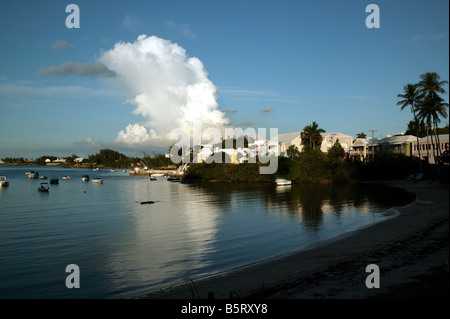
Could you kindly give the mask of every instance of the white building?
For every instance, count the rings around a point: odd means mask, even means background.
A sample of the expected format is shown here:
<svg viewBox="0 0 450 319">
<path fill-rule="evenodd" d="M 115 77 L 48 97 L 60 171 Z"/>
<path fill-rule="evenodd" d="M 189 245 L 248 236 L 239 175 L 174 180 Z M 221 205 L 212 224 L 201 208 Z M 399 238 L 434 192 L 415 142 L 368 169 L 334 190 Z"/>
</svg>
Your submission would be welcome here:
<svg viewBox="0 0 450 319">
<path fill-rule="evenodd" d="M 338 141 L 343 148 L 346 153 L 350 152 L 351 148 L 353 144 L 353 137 L 351 136 L 340 133 L 322 133 L 322 142 L 320 148 L 323 152 L 328 152 L 329 149 Z"/>
<path fill-rule="evenodd" d="M 212 146 L 208 145 L 204 145 L 201 150 L 197 152 L 196 161 L 194 162 L 200 163 L 205 162 L 211 155 L 219 153 L 224 153 L 228 155 L 230 159 L 231 163 L 235 164 L 244 162 L 248 159 L 248 155 L 250 152 L 248 148 L 240 149 L 242 148 L 234 149 L 224 149 L 217 147 L 213 148 Z M 221 158 L 222 161 L 222 157 Z"/>
<path fill-rule="evenodd" d="M 368 138 L 356 138 L 353 143 L 350 150 L 350 157 L 359 161 L 364 161 L 368 159 L 369 153 L 369 147 L 372 143 L 372 139 Z"/>
<path fill-rule="evenodd" d="M 301 152 L 304 146 L 301 136 L 301 131 L 297 132 L 282 134 L 278 135 L 278 143 L 276 148 L 276 152 L 278 156 L 287 156 L 287 149 L 292 145 L 296 147 Z M 340 141 L 339 142 L 346 152 L 350 152 L 354 137 L 340 133 L 322 133 L 322 142 L 320 146 L 321 151 L 326 152 L 334 145 L 336 141 Z"/>
<path fill-rule="evenodd" d="M 293 133 L 279 134 L 277 137 L 277 143 L 272 142 L 271 145 L 275 146 L 274 147 L 274 151 L 278 156 L 287 157 L 287 149 L 292 145 L 294 145 L 301 152 L 303 148 L 301 136 L 301 132 L 291 132 Z"/>
<path fill-rule="evenodd" d="M 375 156 L 377 152 L 388 152 L 394 155 L 401 155 L 412 156 L 412 143 L 417 140 L 417 137 L 412 135 L 395 135 L 393 136 L 387 136 L 380 140 L 375 141 L 374 145 L 375 149 Z M 370 152 L 373 146 L 369 145 Z"/>
</svg>

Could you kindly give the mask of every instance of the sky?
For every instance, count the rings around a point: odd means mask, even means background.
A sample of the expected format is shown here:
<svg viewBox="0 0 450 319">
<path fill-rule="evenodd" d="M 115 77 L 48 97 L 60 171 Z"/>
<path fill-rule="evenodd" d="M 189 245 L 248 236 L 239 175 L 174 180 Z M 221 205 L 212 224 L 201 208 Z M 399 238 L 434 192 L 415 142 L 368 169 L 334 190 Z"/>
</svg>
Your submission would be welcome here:
<svg viewBox="0 0 450 319">
<path fill-rule="evenodd" d="M 437 72 L 443 80 L 449 80 L 449 2 L 445 0 L 341 0 L 252 1 L 248 0 L 121 1 L 75 0 L 16 1 L 0 0 L 0 157 L 21 157 L 34 158 L 44 155 L 67 156 L 73 154 L 83 157 L 96 153 L 103 148 L 110 148 L 131 156 L 167 152 L 169 146 L 178 141 L 169 139 L 170 133 L 177 128 L 189 129 L 200 120 L 202 127 L 267 128 L 277 128 L 280 134 L 299 131 L 314 121 L 327 132 L 337 132 L 354 136 L 360 132 L 378 138 L 403 132 L 413 115 L 408 110 L 400 111 L 397 94 L 403 93 L 403 85 L 420 82 L 420 75 L 426 72 Z M 371 3 L 379 7 L 379 28 L 367 28 L 366 19 L 375 13 L 365 9 Z M 75 11 L 65 9 L 70 4 L 77 4 L 79 11 L 79 28 L 72 27 Z M 442 126 L 448 124 L 448 119 L 442 119 Z M 448 102 L 448 93 L 442 97 Z"/>
</svg>

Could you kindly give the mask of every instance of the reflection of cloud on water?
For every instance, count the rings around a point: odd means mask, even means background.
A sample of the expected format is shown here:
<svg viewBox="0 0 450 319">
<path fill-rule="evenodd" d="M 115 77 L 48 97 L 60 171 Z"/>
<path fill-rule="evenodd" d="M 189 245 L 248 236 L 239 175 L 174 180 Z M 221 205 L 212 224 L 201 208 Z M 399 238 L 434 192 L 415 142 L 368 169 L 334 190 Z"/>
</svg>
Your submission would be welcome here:
<svg viewBox="0 0 450 319">
<path fill-rule="evenodd" d="M 147 181 L 128 183 L 132 189 L 128 190 L 129 201 L 135 203 L 129 217 L 133 219 L 134 229 L 129 229 L 126 243 L 111 256 L 113 262 L 111 266 L 119 281 L 128 281 L 124 285 L 134 282 L 142 282 L 142 288 L 157 284 L 161 284 L 160 288 L 170 286 L 174 282 L 167 282 L 166 279 L 178 281 L 190 276 L 190 272 L 208 265 L 207 254 L 213 251 L 216 238 L 217 229 L 216 212 L 207 193 L 201 196 L 196 192 L 185 185 L 162 180 L 154 181 Z M 138 203 L 149 200 L 156 200 L 155 204 L 143 205 Z M 116 283 L 121 286 L 120 282 Z"/>
</svg>

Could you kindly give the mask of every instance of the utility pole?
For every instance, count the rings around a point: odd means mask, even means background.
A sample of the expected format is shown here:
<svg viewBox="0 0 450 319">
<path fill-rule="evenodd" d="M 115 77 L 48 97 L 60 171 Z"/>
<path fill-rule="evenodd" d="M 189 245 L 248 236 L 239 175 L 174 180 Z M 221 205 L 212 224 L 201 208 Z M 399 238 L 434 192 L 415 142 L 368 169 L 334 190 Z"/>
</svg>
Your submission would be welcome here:
<svg viewBox="0 0 450 319">
<path fill-rule="evenodd" d="M 368 131 L 372 132 L 372 158 L 373 160 L 375 156 L 374 141 L 374 132 L 378 131 L 376 130 L 370 130 Z"/>
</svg>

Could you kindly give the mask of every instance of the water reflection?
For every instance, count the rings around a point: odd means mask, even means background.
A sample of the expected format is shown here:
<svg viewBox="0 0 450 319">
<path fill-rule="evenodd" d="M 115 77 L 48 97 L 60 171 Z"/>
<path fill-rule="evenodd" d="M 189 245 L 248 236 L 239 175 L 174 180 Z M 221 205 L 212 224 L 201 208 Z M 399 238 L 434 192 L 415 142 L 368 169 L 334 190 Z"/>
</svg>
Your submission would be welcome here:
<svg viewBox="0 0 450 319">
<path fill-rule="evenodd" d="M 130 177 L 125 174 L 100 171 L 95 174 L 105 179 L 103 185 L 84 183 L 79 179 L 86 173 L 94 176 L 90 171 L 55 168 L 40 168 L 49 178 L 71 175 L 73 180 L 60 180 L 60 185 L 52 185 L 49 194 L 42 194 L 37 191 L 39 180 L 27 180 L 25 167 L 3 169 L 11 183 L 9 187 L 0 191 L 2 205 L 0 223 L 0 296 L 25 298 L 40 297 L 94 298 L 117 297 L 130 297 L 167 287 L 181 280 L 232 268 L 303 248 L 320 240 L 324 240 L 384 218 L 379 212 L 387 208 L 406 204 L 412 199 L 398 190 L 372 185 L 293 185 L 286 187 L 264 184 L 189 184 L 171 183 L 165 180 L 151 181 L 147 178 Z M 81 268 L 83 289 L 69 290 L 64 287 L 65 265 L 75 263 Z M 140 205 L 144 201 L 156 201 L 150 205 Z"/>
<path fill-rule="evenodd" d="M 115 275 L 116 281 L 115 285 L 121 290 L 131 282 L 141 283 L 135 286 L 126 288 L 134 292 L 140 287 L 144 289 L 149 286 L 156 287 L 164 287 L 169 283 L 188 277 L 200 269 L 207 267 L 210 263 L 209 255 L 215 251 L 214 245 L 216 241 L 217 225 L 217 214 L 212 204 L 212 194 L 205 193 L 200 196 L 194 189 L 188 188 L 183 185 L 168 182 L 163 179 L 156 181 L 144 179 L 139 181 L 135 180 L 127 186 L 126 196 L 121 200 L 134 203 L 130 211 L 129 216 L 133 223 L 133 228 L 127 230 L 126 244 L 117 247 L 110 257 L 111 262 L 110 266 Z M 155 201 L 155 204 L 141 205 L 140 201 Z"/>
<path fill-rule="evenodd" d="M 373 184 L 358 184 L 334 185 L 312 184 L 283 186 L 242 184 L 227 184 L 204 183 L 191 186 L 199 190 L 211 194 L 218 206 L 227 205 L 231 202 L 233 207 L 245 205 L 245 201 L 253 201 L 256 196 L 260 198 L 268 213 L 274 213 L 287 214 L 304 224 L 304 226 L 314 231 L 319 231 L 324 222 L 324 214 L 332 214 L 339 218 L 350 211 L 360 214 L 376 214 L 385 209 L 395 206 L 403 206 L 413 200 L 414 196 L 402 190 L 396 188 Z"/>
</svg>

